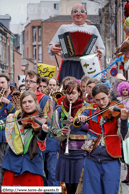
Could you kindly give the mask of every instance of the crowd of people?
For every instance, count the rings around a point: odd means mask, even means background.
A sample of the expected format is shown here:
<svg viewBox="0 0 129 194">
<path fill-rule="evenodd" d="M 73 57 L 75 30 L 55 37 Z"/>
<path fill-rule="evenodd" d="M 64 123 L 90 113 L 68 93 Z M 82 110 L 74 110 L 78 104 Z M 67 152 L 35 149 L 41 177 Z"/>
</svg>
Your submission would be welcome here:
<svg viewBox="0 0 129 194">
<path fill-rule="evenodd" d="M 60 186 L 63 182 L 66 186 L 67 194 L 77 193 L 79 180 L 83 169 L 84 169 L 83 177 L 82 192 L 84 194 L 90 193 L 95 194 L 113 193 L 118 193 L 120 182 L 120 159 L 122 156 L 121 150 L 122 140 L 128 138 L 128 133 L 129 87 L 129 82 L 121 80 L 117 88 L 119 95 L 112 99 L 111 93 L 113 93 L 112 89 L 109 90 L 105 83 L 101 83 L 98 79 L 85 76 L 85 74 L 79 82 L 75 77 L 69 76 L 65 77 L 59 87 L 58 81 L 54 78 L 49 79 L 42 77 L 35 70 L 31 70 L 26 73 L 25 81 L 25 85 L 22 85 L 23 91 L 19 85 L 20 99 L 20 109 L 16 110 L 15 102 L 11 102 L 11 98 L 15 92 L 10 90 L 10 78 L 5 74 L 0 74 L 0 89 L 4 88 L 4 94 L 1 98 L 1 103 L 0 142 L 1 163 L 0 168 L 1 186 L 11 186 L 15 185 L 26 186 Z M 116 103 L 116 107 L 119 102 L 123 104 L 119 117 L 115 117 L 107 113 L 110 117 L 106 117 L 102 113 L 108 111 L 112 101 Z M 35 115 L 41 120 L 43 124 L 37 128 L 30 123 L 29 117 Z M 127 163 L 127 178 L 121 182 L 129 184 L 129 166 Z M 59 91 L 60 96 L 53 95 Z M 24 118 L 29 120 L 24 122 Z"/>
<path fill-rule="evenodd" d="M 70 25 L 62 25 L 59 29 L 50 43 L 47 51 L 52 55 L 59 54 L 63 60 L 59 75 L 59 80 L 52 78 L 48 79 L 40 76 L 38 72 L 34 70 L 27 71 L 25 78 L 25 83 L 16 88 L 16 84 L 12 83 L 8 75 L 0 73 L 0 89 L 1 93 L 0 102 L 0 186 L 59 186 L 65 184 L 66 188 L 65 193 L 70 194 L 118 194 L 120 191 L 120 158 L 122 158 L 122 144 L 128 137 L 129 84 L 126 80 L 123 75 L 119 74 L 115 82 L 110 85 L 109 81 L 104 77 L 100 80 L 84 75 L 78 56 L 65 59 L 59 44 L 58 35 L 68 31 L 75 31 L 79 29 L 83 31 L 90 32 L 96 34 L 98 38 L 90 53 L 97 52 L 100 60 L 104 55 L 105 49 L 100 35 L 97 29 L 93 26 L 87 25 L 85 22 L 87 15 L 85 8 L 82 4 L 77 4 L 72 8 L 71 15 L 74 22 Z M 129 184 L 129 163 L 127 163 L 127 176 L 123 183 Z M 81 188 L 79 184 L 81 176 L 82 181 Z M 126 149 L 126 156 L 129 157 L 129 154 Z M 116 105 L 117 111 L 112 108 Z M 118 107 L 120 102 L 123 107 Z M 125 151 L 123 146 L 123 152 Z"/>
</svg>

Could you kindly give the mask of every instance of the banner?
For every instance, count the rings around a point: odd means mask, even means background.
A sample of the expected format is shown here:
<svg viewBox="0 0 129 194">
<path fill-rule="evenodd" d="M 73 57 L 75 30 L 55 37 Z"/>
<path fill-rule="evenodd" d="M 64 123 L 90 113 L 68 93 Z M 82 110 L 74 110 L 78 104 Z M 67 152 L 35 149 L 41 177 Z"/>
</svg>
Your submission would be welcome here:
<svg viewBox="0 0 129 194">
<path fill-rule="evenodd" d="M 41 63 L 39 63 L 37 64 L 37 68 L 38 74 L 39 72 L 41 77 L 45 77 L 49 79 L 50 78 L 54 78 L 55 76 L 55 74 L 56 66 L 49 65 Z"/>
<path fill-rule="evenodd" d="M 18 75 L 19 87 L 21 84 L 25 84 L 25 75 Z"/>
<path fill-rule="evenodd" d="M 100 66 L 99 60 L 97 54 L 90 54 L 92 55 L 88 55 L 80 57 L 80 60 L 84 74 L 89 77 L 91 78 L 97 74 L 101 71 Z M 101 78 L 101 74 L 100 74 L 96 77 L 99 81 Z"/>
</svg>

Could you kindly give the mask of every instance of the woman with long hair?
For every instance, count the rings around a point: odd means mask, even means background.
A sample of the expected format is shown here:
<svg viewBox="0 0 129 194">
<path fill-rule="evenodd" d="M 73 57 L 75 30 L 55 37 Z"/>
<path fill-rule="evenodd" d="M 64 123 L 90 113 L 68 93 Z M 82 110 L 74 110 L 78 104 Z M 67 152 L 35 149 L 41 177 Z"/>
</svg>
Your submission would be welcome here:
<svg viewBox="0 0 129 194">
<path fill-rule="evenodd" d="M 87 138 L 83 147 L 83 148 L 87 153 L 85 161 L 83 181 L 83 194 L 90 194 L 88 193 L 97 194 L 118 194 L 120 178 L 120 163 L 119 158 L 121 158 L 121 142 L 120 135 L 122 134 L 123 138 L 126 134 L 128 129 L 127 120 L 128 116 L 128 112 L 126 108 L 121 109 L 121 114 L 120 118 L 121 122 L 119 125 L 118 119 L 112 116 L 107 119 L 108 113 L 104 117 L 103 112 L 110 107 L 109 90 L 105 84 L 97 84 L 92 90 L 92 96 L 94 97 L 95 103 L 92 108 L 85 110 L 82 115 L 77 118 L 74 123 L 77 127 L 78 122 L 84 122 L 89 120 L 89 129 L 88 133 Z M 121 134 L 117 133 L 121 131 Z"/>
<path fill-rule="evenodd" d="M 28 123 L 23 123 L 24 119 L 28 119 L 28 117 L 32 117 L 35 113 L 37 118 L 40 114 L 40 118 L 42 113 L 40 110 L 37 100 L 37 98 L 34 92 L 28 90 L 22 93 L 20 99 L 20 104 L 21 110 L 16 111 L 14 114 L 10 114 L 7 118 L 5 131 L 6 137 L 7 142 L 9 146 L 9 148 L 6 154 L 5 155 L 3 162 L 2 167 L 5 171 L 4 174 L 2 186 L 44 186 L 43 179 L 43 166 L 41 154 L 40 150 L 42 151 L 46 149 L 46 141 L 45 139 L 48 129 L 47 125 L 45 124 L 38 128 L 33 124 L 29 123 L 31 119 L 25 122 L 27 122 Z M 46 119 L 42 118 L 42 122 L 46 123 Z"/>
</svg>

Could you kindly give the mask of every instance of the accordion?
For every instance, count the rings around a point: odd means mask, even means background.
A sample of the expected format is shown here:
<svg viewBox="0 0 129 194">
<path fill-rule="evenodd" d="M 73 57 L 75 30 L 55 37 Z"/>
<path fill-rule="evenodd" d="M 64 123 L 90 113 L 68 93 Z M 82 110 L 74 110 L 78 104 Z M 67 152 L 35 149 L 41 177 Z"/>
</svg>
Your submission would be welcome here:
<svg viewBox="0 0 129 194">
<path fill-rule="evenodd" d="M 67 32 L 63 34 L 59 35 L 58 34 L 59 39 L 62 49 L 64 56 L 64 58 L 67 58 L 75 56 L 89 55 L 98 37 L 99 36 L 85 32 L 77 31 L 75 32 Z"/>
</svg>

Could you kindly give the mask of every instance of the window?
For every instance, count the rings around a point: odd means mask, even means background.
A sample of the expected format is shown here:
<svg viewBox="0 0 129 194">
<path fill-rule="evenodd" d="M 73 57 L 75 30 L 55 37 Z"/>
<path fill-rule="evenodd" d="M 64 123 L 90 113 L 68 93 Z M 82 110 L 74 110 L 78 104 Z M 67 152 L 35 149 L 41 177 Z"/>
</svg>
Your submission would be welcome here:
<svg viewBox="0 0 129 194">
<path fill-rule="evenodd" d="M 33 57 L 35 61 L 36 59 L 36 46 L 33 46 Z"/>
<path fill-rule="evenodd" d="M 40 44 L 39 49 L 38 60 L 41 61 L 42 61 L 42 46 Z"/>
<path fill-rule="evenodd" d="M 85 8 L 86 10 L 86 3 L 82 3 L 82 4 Z"/>
<path fill-rule="evenodd" d="M 28 39 L 28 30 L 27 32 L 27 41 Z"/>
<path fill-rule="evenodd" d="M 23 57 L 21 58 L 25 58 L 25 52 L 23 48 Z"/>
<path fill-rule="evenodd" d="M 26 43 L 25 42 L 25 31 L 23 31 L 22 34 L 22 44 Z"/>
<path fill-rule="evenodd" d="M 54 9 L 59 10 L 59 4 L 58 3 L 54 3 Z"/>
<path fill-rule="evenodd" d="M 27 48 L 27 58 L 29 58 L 29 48 Z"/>
<path fill-rule="evenodd" d="M 41 40 L 41 27 L 39 27 L 38 30 L 38 42 L 42 41 Z"/>
<path fill-rule="evenodd" d="M 36 27 L 33 27 L 33 42 L 36 42 Z"/>
<path fill-rule="evenodd" d="M 4 63 L 6 63 L 7 59 L 5 58 L 7 58 L 6 54 L 7 56 L 6 47 L 6 41 L 4 44 Z"/>
<path fill-rule="evenodd" d="M 0 61 L 2 64 L 6 63 L 6 38 L 5 37 L 1 35 L 0 40 Z"/>
</svg>

